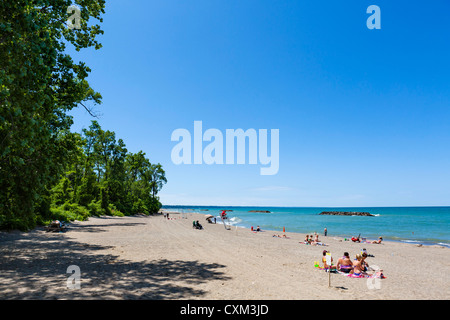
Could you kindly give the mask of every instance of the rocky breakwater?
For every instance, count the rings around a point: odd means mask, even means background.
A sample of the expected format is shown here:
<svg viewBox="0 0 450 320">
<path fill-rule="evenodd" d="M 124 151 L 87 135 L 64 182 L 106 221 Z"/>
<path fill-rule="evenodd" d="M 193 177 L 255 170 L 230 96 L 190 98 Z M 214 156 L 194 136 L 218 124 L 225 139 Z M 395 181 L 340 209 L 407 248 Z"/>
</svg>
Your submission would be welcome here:
<svg viewBox="0 0 450 320">
<path fill-rule="evenodd" d="M 318 215 L 334 215 L 351 216 L 375 216 L 367 212 L 353 212 L 335 211 L 325 211 L 323 212 L 322 212 Z"/>
</svg>

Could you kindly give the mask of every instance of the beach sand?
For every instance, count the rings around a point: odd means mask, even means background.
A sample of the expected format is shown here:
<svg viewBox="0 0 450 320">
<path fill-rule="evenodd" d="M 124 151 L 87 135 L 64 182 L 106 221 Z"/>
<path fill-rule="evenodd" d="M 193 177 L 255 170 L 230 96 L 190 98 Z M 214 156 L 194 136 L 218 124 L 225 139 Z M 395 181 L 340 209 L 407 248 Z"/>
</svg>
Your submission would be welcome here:
<svg viewBox="0 0 450 320">
<path fill-rule="evenodd" d="M 208 224 L 203 214 L 189 213 L 184 220 L 180 214 L 172 213 L 169 221 L 160 214 L 153 216 L 107 217 L 91 217 L 88 221 L 71 223 L 69 230 L 64 233 L 48 233 L 40 228 L 27 233 L 15 232 L 0 232 L 0 299 L 154 299 L 269 300 L 336 299 L 342 300 L 365 299 L 450 299 L 450 260 L 449 249 L 437 246 L 418 246 L 406 243 L 388 242 L 381 244 L 361 244 L 349 242 L 331 235 L 319 237 L 327 246 L 313 246 L 303 244 L 304 234 L 286 232 L 287 238 L 272 237 L 281 232 L 267 231 L 255 233 L 247 229 L 234 227 L 227 231 L 222 224 Z M 328 274 L 314 267 L 314 261 L 321 260 L 323 249 L 329 250 L 335 262 L 347 250 L 353 259 L 362 248 L 375 257 L 368 257 L 367 262 L 382 269 L 386 279 L 365 279 L 351 278 L 338 274 L 331 274 L 331 287 L 328 282 Z M 66 269 L 73 264 L 80 268 L 80 289 L 67 289 L 67 280 L 70 275 Z M 192 228 L 192 220 L 199 220 L 205 228 L 199 231 Z"/>
</svg>

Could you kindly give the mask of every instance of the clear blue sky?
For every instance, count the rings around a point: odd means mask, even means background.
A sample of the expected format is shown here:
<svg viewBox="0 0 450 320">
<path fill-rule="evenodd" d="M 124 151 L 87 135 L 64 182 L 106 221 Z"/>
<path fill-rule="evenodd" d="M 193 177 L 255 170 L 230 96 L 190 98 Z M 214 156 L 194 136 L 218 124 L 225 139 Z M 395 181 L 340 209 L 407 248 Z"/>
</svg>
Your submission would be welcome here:
<svg viewBox="0 0 450 320">
<path fill-rule="evenodd" d="M 76 60 L 85 61 L 92 69 L 89 80 L 94 89 L 103 94 L 103 104 L 95 109 L 102 114 L 99 121 L 104 129 L 115 131 L 118 138 L 123 138 L 130 152 L 145 151 L 151 162 L 163 164 L 168 181 L 160 194 L 162 204 L 285 206 L 389 206 L 450 205 L 450 2 L 446 0 L 420 1 L 363 0 L 345 1 L 184 0 L 134 1 L 108 1 L 103 25 L 104 35 L 99 38 L 103 45 L 101 50 L 86 50 L 74 55 Z M 193 131 L 194 120 L 202 120 L 204 129 L 215 128 L 225 133 L 225 129 L 280 129 L 279 173 L 271 176 L 260 176 L 260 165 L 174 165 L 170 153 L 176 142 L 171 142 L 171 133 L 179 127 Z M 366 27 L 367 7 L 374 4 L 381 8 L 381 30 L 370 30 Z M 72 112 L 75 119 L 74 132 L 89 126 L 91 118 L 81 108 Z"/>
</svg>

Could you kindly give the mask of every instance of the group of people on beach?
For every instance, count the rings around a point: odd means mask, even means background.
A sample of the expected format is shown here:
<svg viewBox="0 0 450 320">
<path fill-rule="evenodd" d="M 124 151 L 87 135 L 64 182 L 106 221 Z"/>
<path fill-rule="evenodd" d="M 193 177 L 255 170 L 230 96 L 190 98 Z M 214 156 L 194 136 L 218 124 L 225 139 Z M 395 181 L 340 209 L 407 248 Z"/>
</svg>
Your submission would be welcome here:
<svg viewBox="0 0 450 320">
<path fill-rule="evenodd" d="M 368 241 L 363 238 L 359 237 L 361 236 L 359 234 L 358 237 L 353 237 L 350 239 L 354 242 L 360 243 L 363 242 L 375 244 L 382 244 L 380 243 L 384 240 L 383 239 L 381 236 L 377 239 L 379 240 Z"/>
<path fill-rule="evenodd" d="M 370 271 L 376 271 L 370 267 L 366 260 L 366 258 L 369 256 L 364 248 L 361 253 L 357 254 L 356 255 L 354 260 L 351 260 L 348 252 L 344 252 L 343 257 L 339 258 L 336 265 L 333 265 L 333 259 L 331 256 L 331 265 L 329 265 L 327 261 L 326 256 L 329 251 L 325 250 L 323 252 L 322 262 L 324 266 L 324 269 L 334 271 L 338 271 L 349 274 L 353 274 L 355 276 L 361 276 L 368 275 Z M 382 276 L 382 270 L 379 270 L 380 275 Z"/>
<path fill-rule="evenodd" d="M 314 238 L 313 240 L 313 235 L 309 235 L 307 234 L 305 238 L 304 244 L 311 245 L 325 245 L 325 244 L 319 241 L 319 236 L 315 231 L 314 233 Z"/>
</svg>

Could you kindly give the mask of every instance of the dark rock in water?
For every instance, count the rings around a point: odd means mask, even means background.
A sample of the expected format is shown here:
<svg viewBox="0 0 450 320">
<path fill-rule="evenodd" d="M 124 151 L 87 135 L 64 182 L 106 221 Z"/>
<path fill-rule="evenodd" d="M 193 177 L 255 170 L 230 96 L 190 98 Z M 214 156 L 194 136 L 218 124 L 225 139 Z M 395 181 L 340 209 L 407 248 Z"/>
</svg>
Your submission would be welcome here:
<svg viewBox="0 0 450 320">
<path fill-rule="evenodd" d="M 350 212 L 334 211 L 330 211 L 328 212 L 321 212 L 320 215 L 335 215 L 352 216 L 375 216 L 367 212 Z"/>
<path fill-rule="evenodd" d="M 270 211 L 262 210 L 251 210 L 248 212 L 252 212 L 267 213 L 272 213 Z"/>
</svg>

